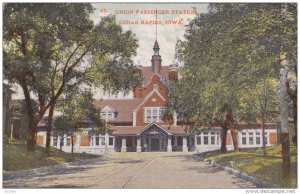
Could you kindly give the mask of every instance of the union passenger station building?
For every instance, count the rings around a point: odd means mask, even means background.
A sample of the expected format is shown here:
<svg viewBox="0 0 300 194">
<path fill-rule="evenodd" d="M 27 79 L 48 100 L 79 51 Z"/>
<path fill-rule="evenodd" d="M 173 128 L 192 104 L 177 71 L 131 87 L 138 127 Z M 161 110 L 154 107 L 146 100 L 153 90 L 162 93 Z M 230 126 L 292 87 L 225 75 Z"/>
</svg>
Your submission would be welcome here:
<svg viewBox="0 0 300 194">
<path fill-rule="evenodd" d="M 208 130 L 200 132 L 196 134 L 188 131 L 186 126 L 181 124 L 174 111 L 172 125 L 162 119 L 163 109 L 167 102 L 168 98 L 167 89 L 165 85 L 165 80 L 174 80 L 178 79 L 178 68 L 174 65 L 163 66 L 161 57 L 159 53 L 159 43 L 155 41 L 153 49 L 154 53 L 151 60 L 151 66 L 136 66 L 137 70 L 142 72 L 143 78 L 143 82 L 141 86 L 133 89 L 132 96 L 128 98 L 100 99 L 95 101 L 95 105 L 100 112 L 101 117 L 106 120 L 109 129 L 106 133 L 100 134 L 94 134 L 91 127 L 82 128 L 83 132 L 72 137 L 74 142 L 74 152 L 100 154 L 111 152 L 148 152 L 152 151 L 159 152 L 202 152 L 220 149 L 222 127 L 214 127 Z M 259 124 L 248 127 L 239 126 L 242 130 L 237 133 L 239 148 L 262 147 L 262 131 Z M 71 137 L 64 135 L 61 137 L 54 135 L 51 139 L 51 146 L 59 148 L 62 146 L 62 151 L 71 152 Z M 265 134 L 266 146 L 271 146 L 277 144 L 277 133 L 276 124 L 268 123 L 266 126 Z M 39 123 L 39 131 L 37 134 L 37 144 L 44 146 L 46 142 L 46 125 L 43 121 Z M 231 137 L 230 131 L 228 131 L 226 144 L 229 150 L 233 149 L 233 143 Z"/>
</svg>

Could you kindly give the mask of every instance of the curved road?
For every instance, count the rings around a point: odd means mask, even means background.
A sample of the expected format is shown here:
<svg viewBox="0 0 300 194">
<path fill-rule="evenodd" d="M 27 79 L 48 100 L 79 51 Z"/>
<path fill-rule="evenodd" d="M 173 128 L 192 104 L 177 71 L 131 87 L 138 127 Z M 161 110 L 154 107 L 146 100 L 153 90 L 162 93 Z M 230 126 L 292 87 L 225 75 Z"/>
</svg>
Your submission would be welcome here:
<svg viewBox="0 0 300 194">
<path fill-rule="evenodd" d="M 3 181 L 3 188 L 94 188 L 98 189 L 103 188 L 112 188 L 116 189 L 123 188 L 171 188 L 217 189 L 234 188 L 254 188 L 255 185 L 226 172 L 218 169 L 209 165 L 205 162 L 198 161 L 191 153 L 186 154 L 180 153 L 113 153 L 107 161 L 101 161 L 90 164 L 80 165 L 71 167 L 67 170 L 58 174 L 46 175 L 31 178 Z"/>
</svg>

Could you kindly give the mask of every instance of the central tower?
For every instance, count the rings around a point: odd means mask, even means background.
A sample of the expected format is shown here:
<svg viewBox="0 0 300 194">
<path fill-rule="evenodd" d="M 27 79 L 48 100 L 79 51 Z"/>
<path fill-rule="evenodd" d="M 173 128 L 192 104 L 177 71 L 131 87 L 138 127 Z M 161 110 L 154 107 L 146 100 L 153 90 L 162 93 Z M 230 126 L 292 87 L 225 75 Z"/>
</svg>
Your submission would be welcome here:
<svg viewBox="0 0 300 194">
<path fill-rule="evenodd" d="M 159 74 L 161 69 L 161 64 L 162 60 L 160 55 L 159 54 L 159 49 L 160 51 L 159 45 L 156 39 L 153 49 L 154 51 L 154 55 L 152 55 L 151 64 L 152 62 L 152 70 L 155 75 L 155 73 Z"/>
<path fill-rule="evenodd" d="M 152 68 L 152 72 L 155 74 L 159 74 L 161 69 L 161 61 L 162 63 L 161 56 L 159 54 L 159 49 L 160 51 L 159 45 L 157 41 L 157 8 L 156 11 L 156 38 L 153 49 L 154 51 L 154 55 L 152 55 L 151 64 Z"/>
</svg>

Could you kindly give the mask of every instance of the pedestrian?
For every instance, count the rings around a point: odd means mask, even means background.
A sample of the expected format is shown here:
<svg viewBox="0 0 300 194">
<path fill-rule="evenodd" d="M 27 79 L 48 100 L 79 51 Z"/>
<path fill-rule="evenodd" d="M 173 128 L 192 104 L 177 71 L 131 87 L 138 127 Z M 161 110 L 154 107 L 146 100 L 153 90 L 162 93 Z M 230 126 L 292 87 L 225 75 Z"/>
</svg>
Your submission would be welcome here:
<svg viewBox="0 0 300 194">
<path fill-rule="evenodd" d="M 144 147 L 146 153 L 148 150 L 148 146 L 145 142 Z"/>
</svg>

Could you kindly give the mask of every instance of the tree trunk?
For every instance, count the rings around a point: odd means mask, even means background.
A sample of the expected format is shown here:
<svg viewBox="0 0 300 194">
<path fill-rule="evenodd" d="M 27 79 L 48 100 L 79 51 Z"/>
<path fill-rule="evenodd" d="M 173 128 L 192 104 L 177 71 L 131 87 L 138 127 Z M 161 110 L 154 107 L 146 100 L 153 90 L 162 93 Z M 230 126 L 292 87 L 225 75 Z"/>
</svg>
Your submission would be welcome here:
<svg viewBox="0 0 300 194">
<path fill-rule="evenodd" d="M 27 136 L 27 151 L 29 152 L 33 152 L 35 151 L 34 146 L 36 143 L 36 134 L 37 124 L 35 120 L 35 117 L 31 100 L 30 93 L 27 87 L 26 82 L 24 79 L 21 83 L 21 85 L 24 95 L 26 104 L 27 112 L 29 120 L 29 126 Z"/>
<path fill-rule="evenodd" d="M 289 138 L 289 134 L 287 133 L 282 133 L 281 137 L 282 147 L 282 173 L 283 179 L 288 179 L 290 176 L 290 151 Z"/>
<path fill-rule="evenodd" d="M 226 141 L 228 128 L 224 126 L 223 125 L 222 130 L 221 136 L 222 134 L 221 141 L 222 139 L 221 144 L 221 152 L 226 153 L 227 152 Z"/>
<path fill-rule="evenodd" d="M 46 152 L 49 153 L 50 153 L 50 140 L 51 134 L 53 123 L 53 117 L 54 109 L 54 105 L 51 105 L 49 110 L 48 121 L 47 127 L 46 142 Z"/>
<path fill-rule="evenodd" d="M 289 101 L 288 97 L 287 86 L 288 63 L 286 58 L 286 54 L 285 52 L 281 52 L 280 57 L 281 68 L 280 69 L 280 98 L 281 118 L 281 133 L 282 153 L 282 173 L 283 179 L 288 179 L 290 176 L 290 158 L 289 139 L 289 125 L 288 121 L 289 115 L 289 105 L 288 101 Z"/>
<path fill-rule="evenodd" d="M 234 127 L 232 124 L 230 127 L 230 130 L 233 142 L 234 150 L 235 153 L 238 153 L 239 151 L 238 143 L 237 138 L 236 131 L 235 133 Z"/>
<path fill-rule="evenodd" d="M 34 118 L 30 118 L 29 121 L 29 125 L 27 137 L 27 151 L 30 152 L 34 152 L 35 150 L 34 145 L 35 147 L 36 141 L 36 129 L 37 127 L 35 123 Z"/>
<path fill-rule="evenodd" d="M 71 135 L 71 154 L 73 154 L 74 150 L 73 152 L 74 146 L 73 135 Z"/>
<path fill-rule="evenodd" d="M 265 138 L 265 134 L 264 136 L 265 132 L 265 122 L 263 118 L 262 120 L 262 138 L 263 148 L 262 146 L 263 150 L 263 155 L 266 156 L 266 149 Z"/>
<path fill-rule="evenodd" d="M 295 137 L 293 138 L 294 142 L 294 143 L 297 147 L 297 89 L 296 87 L 295 95 L 292 102 L 293 102 L 293 119 L 294 123 Z"/>
</svg>

